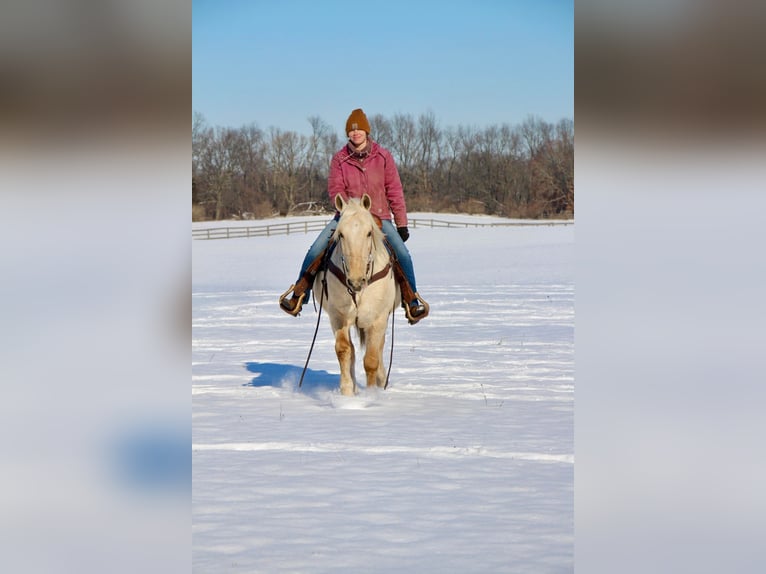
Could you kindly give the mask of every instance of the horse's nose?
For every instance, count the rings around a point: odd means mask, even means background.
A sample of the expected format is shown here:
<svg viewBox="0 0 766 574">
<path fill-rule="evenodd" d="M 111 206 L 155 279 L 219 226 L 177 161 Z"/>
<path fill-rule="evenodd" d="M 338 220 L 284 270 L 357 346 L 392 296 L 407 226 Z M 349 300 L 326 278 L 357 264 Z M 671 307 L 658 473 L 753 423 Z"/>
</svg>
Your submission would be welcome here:
<svg viewBox="0 0 766 574">
<path fill-rule="evenodd" d="M 353 291 L 358 292 L 360 292 L 363 288 L 366 282 L 365 279 L 349 279 L 348 281 L 349 285 Z"/>
</svg>

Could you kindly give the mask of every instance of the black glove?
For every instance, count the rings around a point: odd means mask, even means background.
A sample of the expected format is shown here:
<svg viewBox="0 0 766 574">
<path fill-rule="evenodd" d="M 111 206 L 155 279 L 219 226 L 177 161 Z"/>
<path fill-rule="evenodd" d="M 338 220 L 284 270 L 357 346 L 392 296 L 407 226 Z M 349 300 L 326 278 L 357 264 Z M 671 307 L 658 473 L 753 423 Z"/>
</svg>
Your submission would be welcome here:
<svg viewBox="0 0 766 574">
<path fill-rule="evenodd" d="M 397 231 L 401 238 L 403 242 L 406 242 L 409 237 L 409 233 L 407 225 L 403 227 L 399 227 L 398 226 Z"/>
</svg>

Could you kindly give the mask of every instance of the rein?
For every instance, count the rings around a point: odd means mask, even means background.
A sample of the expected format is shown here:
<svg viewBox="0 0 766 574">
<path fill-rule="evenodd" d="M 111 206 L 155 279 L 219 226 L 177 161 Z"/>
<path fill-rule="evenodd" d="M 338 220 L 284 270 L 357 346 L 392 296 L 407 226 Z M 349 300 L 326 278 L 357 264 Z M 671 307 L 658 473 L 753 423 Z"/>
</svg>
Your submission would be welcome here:
<svg viewBox="0 0 766 574">
<path fill-rule="evenodd" d="M 317 322 L 313 336 L 312 341 L 304 366 L 299 382 L 299 388 L 301 388 L 308 366 L 312 354 L 316 339 L 321 319 L 324 296 L 327 291 L 326 272 L 322 279 L 322 295 L 321 293 Z"/>
<path fill-rule="evenodd" d="M 386 376 L 386 380 L 383 389 L 387 389 L 389 381 L 392 363 L 393 359 L 394 339 L 394 335 L 395 315 L 396 306 L 395 304 L 391 314 L 392 321 L 391 322 L 391 343 L 390 352 L 389 363 Z"/>
</svg>

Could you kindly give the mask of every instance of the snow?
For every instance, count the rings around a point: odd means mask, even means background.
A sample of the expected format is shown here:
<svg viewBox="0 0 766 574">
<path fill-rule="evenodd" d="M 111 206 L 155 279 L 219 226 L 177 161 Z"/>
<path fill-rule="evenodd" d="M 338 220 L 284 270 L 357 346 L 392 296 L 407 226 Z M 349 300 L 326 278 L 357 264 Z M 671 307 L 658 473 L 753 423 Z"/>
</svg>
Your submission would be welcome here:
<svg viewBox="0 0 766 574">
<path fill-rule="evenodd" d="M 569 572 L 573 570 L 574 378 L 574 225 L 559 226 L 413 230 L 407 245 L 412 253 L 421 294 L 431 304 L 431 315 L 415 326 L 408 325 L 401 309 L 395 314 L 393 366 L 388 390 L 361 390 L 356 397 L 342 397 L 338 391 L 339 374 L 331 330 L 324 315 L 302 389 L 297 387 L 318 317 L 310 303 L 298 319 L 279 311 L 277 298 L 294 280 L 300 263 L 315 234 L 193 241 L 193 338 L 192 359 L 193 471 L 193 572 Z M 461 215 L 451 220 L 486 222 L 489 218 Z M 411 218 L 446 218 L 433 214 L 410 214 Z"/>
</svg>

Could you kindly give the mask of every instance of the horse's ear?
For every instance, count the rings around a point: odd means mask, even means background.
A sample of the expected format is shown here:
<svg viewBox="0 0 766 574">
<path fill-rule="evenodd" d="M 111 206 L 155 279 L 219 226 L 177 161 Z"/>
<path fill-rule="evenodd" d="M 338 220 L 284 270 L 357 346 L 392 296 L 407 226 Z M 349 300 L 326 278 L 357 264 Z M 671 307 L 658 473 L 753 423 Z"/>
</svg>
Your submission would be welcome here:
<svg viewBox="0 0 766 574">
<path fill-rule="evenodd" d="M 372 203 L 371 199 L 369 195 L 365 193 L 362 198 L 362 205 L 365 209 L 369 211 L 371 209 Z"/>
<path fill-rule="evenodd" d="M 335 198 L 335 206 L 337 211 L 340 212 L 345 208 L 346 203 L 341 195 L 342 194 L 337 194 Z"/>
</svg>

